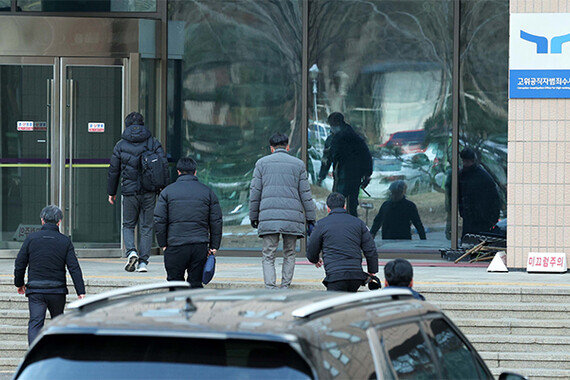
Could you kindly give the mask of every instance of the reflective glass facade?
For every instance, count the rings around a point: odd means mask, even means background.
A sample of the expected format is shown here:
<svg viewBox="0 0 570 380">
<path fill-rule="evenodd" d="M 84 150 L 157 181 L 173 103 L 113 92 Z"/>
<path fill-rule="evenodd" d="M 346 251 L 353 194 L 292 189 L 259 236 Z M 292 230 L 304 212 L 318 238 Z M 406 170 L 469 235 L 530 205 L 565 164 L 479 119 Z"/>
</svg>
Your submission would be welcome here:
<svg viewBox="0 0 570 380">
<path fill-rule="evenodd" d="M 260 246 L 247 218 L 248 185 L 255 160 L 267 153 L 267 137 L 274 131 L 290 133 L 294 155 L 300 155 L 301 132 L 307 137 L 307 166 L 320 218 L 326 215 L 325 199 L 331 190 L 344 188 L 341 180 L 335 180 L 334 163 L 325 170 L 327 139 L 331 140 L 331 127 L 326 121 L 331 112 L 341 112 L 357 134 L 366 142 L 373 165 L 369 185 L 358 193 L 359 205 L 356 213 L 372 228 L 382 205 L 391 199 L 390 185 L 399 179 L 406 184 L 406 198 L 414 203 L 427 239 L 419 242 L 422 231 L 412 223 L 411 232 L 413 243 L 382 237 L 382 231 L 391 218 L 384 215 L 377 218 L 376 244 L 381 249 L 430 249 L 448 247 L 451 243 L 453 69 L 454 1 L 350 1 L 316 0 L 308 2 L 307 21 L 302 18 L 302 2 L 278 1 L 203 1 L 193 2 L 169 1 L 169 19 L 172 26 L 184 29 L 184 54 L 169 65 L 169 103 L 168 148 L 173 159 L 188 154 L 198 158 L 202 179 L 214 187 L 222 202 L 225 221 L 225 248 Z M 460 149 L 467 146 L 477 151 L 482 165 L 495 180 L 501 199 L 501 217 L 506 216 L 506 177 L 508 1 L 462 1 L 460 9 L 459 130 Z M 301 104 L 302 50 L 307 49 L 307 103 Z M 308 115 L 306 130 L 301 130 L 300 107 L 306 107 Z M 307 46 L 302 43 L 302 21 L 307 23 Z M 458 235 L 462 236 L 460 218 Z"/>
<path fill-rule="evenodd" d="M 289 135 L 292 155 L 300 156 L 301 144 L 301 97 L 302 25 L 300 1 L 232 1 L 204 0 L 200 1 L 169 1 L 169 18 L 175 27 L 183 29 L 183 51 L 181 60 L 171 60 L 169 74 L 169 102 L 168 151 L 175 162 L 180 156 L 192 156 L 197 160 L 199 178 L 213 188 L 219 198 L 224 214 L 224 234 L 223 245 L 228 248 L 259 247 L 261 242 L 248 219 L 249 186 L 255 162 L 261 157 L 269 153 L 268 138 L 277 131 Z"/>
<path fill-rule="evenodd" d="M 72 0 L 17 0 L 17 8 L 19 11 L 52 12 L 156 12 L 156 0 Z"/>
</svg>

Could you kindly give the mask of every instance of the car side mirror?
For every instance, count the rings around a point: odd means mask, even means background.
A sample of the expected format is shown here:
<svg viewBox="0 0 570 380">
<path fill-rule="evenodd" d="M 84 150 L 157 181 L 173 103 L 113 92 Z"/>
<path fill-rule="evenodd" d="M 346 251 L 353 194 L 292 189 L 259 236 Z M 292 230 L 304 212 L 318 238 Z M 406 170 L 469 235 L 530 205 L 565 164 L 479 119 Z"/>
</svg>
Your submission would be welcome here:
<svg viewBox="0 0 570 380">
<path fill-rule="evenodd" d="M 514 373 L 508 372 L 505 372 L 501 373 L 498 380 L 528 380 L 527 378 L 521 375 Z"/>
</svg>

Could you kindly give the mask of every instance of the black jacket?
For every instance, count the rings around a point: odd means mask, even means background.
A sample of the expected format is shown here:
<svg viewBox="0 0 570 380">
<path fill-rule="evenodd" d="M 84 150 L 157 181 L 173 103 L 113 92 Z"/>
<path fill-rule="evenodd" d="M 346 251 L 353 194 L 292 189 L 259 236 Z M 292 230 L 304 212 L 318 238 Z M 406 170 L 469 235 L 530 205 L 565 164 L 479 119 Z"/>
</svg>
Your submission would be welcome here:
<svg viewBox="0 0 570 380">
<path fill-rule="evenodd" d="M 466 219 L 472 224 L 487 224 L 492 225 L 496 223 L 499 217 L 500 209 L 500 202 L 496 184 L 490 175 L 479 165 L 477 164 L 460 170 L 458 177 L 459 189 L 458 195 L 459 211 L 462 218 Z"/>
<path fill-rule="evenodd" d="M 317 222 L 308 242 L 306 256 L 310 262 L 317 264 L 321 250 L 323 254 L 323 259 L 326 275 L 325 282 L 332 282 L 342 280 L 366 279 L 367 275 L 362 270 L 362 250 L 367 261 L 367 268 L 369 273 L 378 273 L 378 255 L 374 241 L 367 227 L 363 221 L 347 213 L 345 209 L 338 209 L 331 210 L 328 216 Z"/>
<path fill-rule="evenodd" d="M 219 249 L 222 235 L 222 212 L 217 197 L 211 189 L 198 181 L 197 176 L 188 174 L 179 176 L 176 182 L 166 187 L 159 195 L 154 214 L 154 222 L 156 235 L 159 246 L 178 246 L 186 244 L 209 243 L 209 249 Z"/>
<path fill-rule="evenodd" d="M 16 258 L 14 273 L 14 283 L 17 288 L 23 286 L 26 269 L 28 266 L 28 281 L 26 285 L 26 294 L 38 293 L 55 294 L 67 294 L 66 275 L 66 265 L 72 278 L 77 294 L 85 294 L 85 288 L 80 267 L 71 240 L 66 236 L 60 233 L 57 224 L 45 223 L 40 230 L 27 236 Z"/>
<path fill-rule="evenodd" d="M 375 236 L 379 229 L 382 228 L 382 239 L 412 239 L 410 227 L 411 223 L 415 226 L 421 239 L 426 239 L 424 227 L 420 219 L 416 205 L 405 197 L 398 201 L 389 200 L 384 202 L 374 220 L 371 230 L 372 235 Z"/>
<path fill-rule="evenodd" d="M 363 177 L 371 175 L 373 170 L 372 158 L 367 145 L 363 138 L 355 132 L 351 125 L 346 124 L 337 132 L 330 135 L 325 142 L 325 146 L 319 176 L 319 180 L 323 180 L 326 176 L 332 163 L 333 167 L 334 181 L 355 182 L 360 183 Z"/>
<path fill-rule="evenodd" d="M 168 162 L 162 147 L 159 141 L 152 137 L 151 133 L 145 126 L 131 125 L 124 130 L 122 135 L 122 139 L 115 145 L 108 170 L 108 184 L 107 191 L 109 195 L 116 195 L 119 179 L 121 176 L 121 191 L 123 195 L 133 195 L 147 192 L 141 187 L 140 158 L 145 150 L 150 149 L 163 158 L 164 178 L 169 179 Z M 165 182 L 164 187 L 169 184 Z"/>
</svg>

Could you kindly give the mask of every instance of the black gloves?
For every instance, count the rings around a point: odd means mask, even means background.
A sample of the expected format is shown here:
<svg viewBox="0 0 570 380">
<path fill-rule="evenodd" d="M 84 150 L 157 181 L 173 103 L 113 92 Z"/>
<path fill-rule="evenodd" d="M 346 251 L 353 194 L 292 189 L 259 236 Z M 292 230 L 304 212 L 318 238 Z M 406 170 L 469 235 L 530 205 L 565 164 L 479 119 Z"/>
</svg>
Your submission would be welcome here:
<svg viewBox="0 0 570 380">
<path fill-rule="evenodd" d="M 256 229 L 258 228 L 259 222 L 258 220 L 251 220 L 250 223 L 253 228 Z"/>
</svg>

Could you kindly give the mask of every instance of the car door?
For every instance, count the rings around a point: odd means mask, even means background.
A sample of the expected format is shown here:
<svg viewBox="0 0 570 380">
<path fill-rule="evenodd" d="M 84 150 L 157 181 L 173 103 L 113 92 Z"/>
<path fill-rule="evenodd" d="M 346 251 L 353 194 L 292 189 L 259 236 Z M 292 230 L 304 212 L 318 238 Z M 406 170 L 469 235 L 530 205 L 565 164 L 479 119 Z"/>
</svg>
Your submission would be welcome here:
<svg viewBox="0 0 570 380">
<path fill-rule="evenodd" d="M 439 370 L 436 364 L 436 359 L 433 351 L 425 333 L 423 332 L 420 321 L 411 320 L 406 322 L 384 327 L 380 327 L 377 331 L 385 361 L 391 374 L 387 377 L 397 379 L 441 379 Z"/>
<path fill-rule="evenodd" d="M 433 347 L 438 365 L 441 369 L 442 377 L 446 379 L 493 379 L 492 375 L 483 361 L 465 337 L 445 318 L 442 316 L 424 320 L 424 327 L 430 343 Z"/>
</svg>

